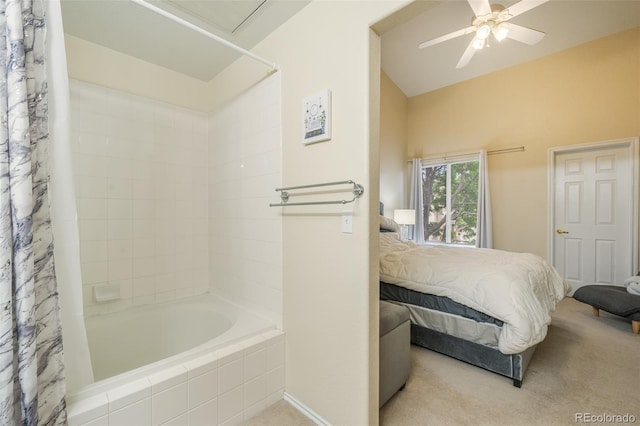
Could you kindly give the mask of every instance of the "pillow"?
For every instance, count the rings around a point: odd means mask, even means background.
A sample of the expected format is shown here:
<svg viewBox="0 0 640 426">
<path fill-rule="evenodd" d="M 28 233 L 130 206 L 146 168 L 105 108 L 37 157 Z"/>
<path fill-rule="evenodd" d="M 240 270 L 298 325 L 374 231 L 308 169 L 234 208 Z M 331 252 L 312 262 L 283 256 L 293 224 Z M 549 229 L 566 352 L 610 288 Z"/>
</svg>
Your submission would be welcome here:
<svg viewBox="0 0 640 426">
<path fill-rule="evenodd" d="M 381 215 L 380 218 L 380 231 L 383 232 L 400 232 L 400 228 L 399 226 L 396 222 L 391 219 Z"/>
</svg>

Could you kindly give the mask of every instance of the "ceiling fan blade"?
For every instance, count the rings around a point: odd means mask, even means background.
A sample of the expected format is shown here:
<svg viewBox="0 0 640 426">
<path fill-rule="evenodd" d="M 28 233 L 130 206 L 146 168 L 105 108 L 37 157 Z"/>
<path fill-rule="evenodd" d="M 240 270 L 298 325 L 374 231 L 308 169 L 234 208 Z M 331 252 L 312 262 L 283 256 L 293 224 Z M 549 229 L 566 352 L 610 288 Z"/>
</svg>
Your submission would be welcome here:
<svg viewBox="0 0 640 426">
<path fill-rule="evenodd" d="M 503 22 L 501 25 L 505 26 L 508 30 L 506 38 L 512 39 L 529 45 L 533 45 L 541 41 L 545 34 L 544 32 L 539 31 L 518 25 L 513 24 L 508 22 Z"/>
<path fill-rule="evenodd" d="M 459 61 L 456 66 L 457 70 L 458 69 L 465 67 L 469 62 L 473 56 L 475 54 L 476 50 L 473 45 L 473 44 L 475 40 L 475 36 L 471 41 L 461 57 Z"/>
<path fill-rule="evenodd" d="M 428 41 L 423 42 L 418 45 L 418 48 L 422 49 L 454 38 L 471 33 L 475 31 L 474 25 L 469 27 L 465 28 L 442 36 Z"/>
<path fill-rule="evenodd" d="M 507 8 L 501 12 L 501 15 L 508 17 L 510 19 L 523 13 L 524 13 L 549 1 L 550 0 L 521 0 L 521 1 Z"/>
<path fill-rule="evenodd" d="M 491 6 L 488 0 L 467 0 L 475 15 L 477 17 L 483 16 L 492 13 Z"/>
</svg>

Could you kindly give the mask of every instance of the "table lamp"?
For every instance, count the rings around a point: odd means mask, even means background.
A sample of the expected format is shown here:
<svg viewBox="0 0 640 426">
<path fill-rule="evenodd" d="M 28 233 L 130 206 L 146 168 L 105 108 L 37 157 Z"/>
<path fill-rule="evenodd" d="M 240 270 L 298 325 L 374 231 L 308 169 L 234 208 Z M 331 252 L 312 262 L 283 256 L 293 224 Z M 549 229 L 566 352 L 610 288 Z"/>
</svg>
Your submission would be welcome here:
<svg viewBox="0 0 640 426">
<path fill-rule="evenodd" d="M 409 225 L 415 225 L 415 209 L 395 209 L 394 212 L 394 221 L 400 225 L 401 231 L 401 238 L 405 240 L 413 239 L 409 237 Z"/>
</svg>

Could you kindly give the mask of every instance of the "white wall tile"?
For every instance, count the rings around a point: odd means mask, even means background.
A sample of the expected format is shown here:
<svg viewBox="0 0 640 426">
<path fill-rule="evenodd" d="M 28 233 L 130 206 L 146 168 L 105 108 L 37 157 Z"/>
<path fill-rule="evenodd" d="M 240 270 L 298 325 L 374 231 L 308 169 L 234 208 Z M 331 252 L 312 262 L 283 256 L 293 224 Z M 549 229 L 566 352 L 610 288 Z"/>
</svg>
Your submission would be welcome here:
<svg viewBox="0 0 640 426">
<path fill-rule="evenodd" d="M 168 290 L 170 291 L 159 292 L 161 293 L 156 293 L 155 298 L 155 302 L 157 303 L 161 303 L 176 299 L 176 290 Z"/>
<path fill-rule="evenodd" d="M 252 380 L 248 381 L 244 384 L 244 407 L 247 408 L 252 406 L 265 399 L 268 395 L 267 388 L 267 381 L 266 376 L 262 375 Z"/>
<path fill-rule="evenodd" d="M 267 370 L 267 352 L 264 348 L 252 353 L 250 353 L 245 355 L 244 360 L 244 380 L 246 381 L 255 379 L 255 378 L 265 374 Z"/>
<path fill-rule="evenodd" d="M 140 379 L 119 387 L 113 389 L 107 392 L 109 403 L 109 410 L 113 412 L 134 403 L 151 397 L 151 385 L 147 378 L 143 379 Z"/>
<path fill-rule="evenodd" d="M 188 378 L 191 379 L 213 370 L 217 369 L 218 365 L 218 355 L 214 353 L 210 353 L 192 360 L 183 365 L 188 371 Z"/>
<path fill-rule="evenodd" d="M 81 248 L 80 252 L 81 256 L 81 262 L 85 263 L 88 262 L 106 262 L 108 259 L 108 242 L 105 240 L 97 240 L 93 241 L 89 240 L 85 240 L 81 242 Z"/>
<path fill-rule="evenodd" d="M 173 367 L 111 390 L 107 393 L 78 400 L 73 398 L 69 400 L 70 425 L 75 426 L 94 421 L 96 425 L 106 424 L 117 425 L 197 425 L 240 424 L 282 398 L 284 390 L 284 364 L 251 380 L 243 379 L 243 368 L 237 369 L 247 358 L 254 357 L 248 364 L 269 353 L 269 348 L 284 346 L 284 335 L 281 331 L 273 330 L 244 340 L 239 343 L 189 361 L 182 365 Z M 218 367 L 229 366 L 228 372 L 234 371 L 241 376 L 237 386 L 222 394 L 218 393 L 217 383 Z M 110 423 L 107 423 L 107 413 L 110 413 Z"/>
<path fill-rule="evenodd" d="M 155 266 L 155 258 L 151 257 L 145 258 L 134 258 L 133 263 L 133 278 L 145 277 L 149 277 L 155 275 L 156 271 Z"/>
<path fill-rule="evenodd" d="M 109 416 L 105 415 L 106 416 L 103 416 L 83 424 L 81 425 L 84 426 L 109 426 Z"/>
<path fill-rule="evenodd" d="M 82 198 L 78 200 L 77 206 L 78 212 L 78 217 L 81 219 L 107 219 L 107 200 L 99 198 Z"/>
<path fill-rule="evenodd" d="M 204 403 L 217 398 L 218 394 L 218 371 L 216 369 L 196 377 L 190 378 L 188 384 L 189 391 L 188 406 L 190 410 Z"/>
<path fill-rule="evenodd" d="M 255 416 L 261 412 L 267 407 L 266 402 L 266 398 L 260 400 L 254 404 L 250 406 L 245 408 L 243 412 L 243 420 L 246 421 L 250 419 Z"/>
<path fill-rule="evenodd" d="M 104 261 L 102 262 L 87 262 L 81 264 L 81 272 L 83 285 L 86 284 L 91 284 L 108 281 L 108 262 Z"/>
<path fill-rule="evenodd" d="M 79 237 L 81 241 L 86 241 L 107 240 L 107 221 L 105 220 L 79 219 Z"/>
<path fill-rule="evenodd" d="M 133 241 L 133 258 L 153 258 L 155 255 L 155 238 L 135 238 Z M 136 225 L 134 223 L 134 230 Z"/>
<path fill-rule="evenodd" d="M 240 412 L 240 413 L 234 416 L 223 423 L 220 423 L 220 426 L 235 426 L 240 425 L 242 424 L 244 419 L 243 412 Z"/>
<path fill-rule="evenodd" d="M 220 366 L 218 370 L 219 372 L 219 384 L 218 388 L 221 395 L 222 394 L 242 384 L 243 382 L 243 358 L 241 358 Z"/>
<path fill-rule="evenodd" d="M 214 426 L 218 424 L 218 399 L 213 399 L 189 411 L 188 416 L 188 422 L 189 426 Z"/>
<path fill-rule="evenodd" d="M 199 236 L 208 242 L 208 148 L 206 115 L 117 91 L 71 80 L 73 166 L 80 223 L 80 239 L 83 243 L 89 241 L 102 244 L 81 245 L 82 262 L 91 269 L 83 274 L 92 283 L 105 282 L 103 267 L 98 271 L 92 263 L 107 261 L 108 280 L 131 280 L 129 303 L 165 300 L 178 294 L 193 294 L 195 288 L 205 292 L 209 269 L 199 264 L 180 261 L 182 277 L 198 279 L 198 284 L 175 279 L 176 259 L 167 266 L 163 261 L 175 254 L 176 238 Z M 155 284 L 133 280 L 141 276 L 157 278 Z M 128 265 L 134 259 L 146 258 L 147 260 Z M 94 305 L 91 312 L 100 312 L 100 305 Z M 153 259 L 153 271 L 150 266 L 149 258 Z M 160 263 L 164 266 L 159 270 L 155 267 Z M 112 310 L 115 305 L 111 305 L 104 310 Z M 193 218 L 205 219 L 194 223 Z"/>
<path fill-rule="evenodd" d="M 133 268 L 133 264 L 132 259 L 126 259 L 122 260 L 110 260 L 108 264 L 108 274 L 109 280 L 117 281 L 132 278 Z"/>
<path fill-rule="evenodd" d="M 154 393 L 152 397 L 152 425 L 160 425 L 187 412 L 187 383 L 183 383 L 162 391 L 158 393 Z"/>
<path fill-rule="evenodd" d="M 133 278 L 133 297 L 135 298 L 145 296 L 151 296 L 155 295 L 156 291 L 156 278 L 153 276 L 147 276 L 145 277 L 139 277 Z"/>
<path fill-rule="evenodd" d="M 267 408 L 274 404 L 283 399 L 284 393 L 284 388 L 281 389 L 273 393 L 269 394 L 265 400 L 265 404 Z"/>
<path fill-rule="evenodd" d="M 152 386 L 152 390 L 154 394 L 161 392 L 182 383 L 186 382 L 188 377 L 186 368 L 180 365 L 159 372 L 150 376 L 149 380 Z"/>
<path fill-rule="evenodd" d="M 153 295 L 134 296 L 132 301 L 132 305 L 145 305 L 154 304 L 155 302 L 155 295 L 151 294 Z"/>
<path fill-rule="evenodd" d="M 132 258 L 133 254 L 133 241 L 130 239 L 121 239 L 117 240 L 108 240 L 108 257 L 109 261 L 116 260 L 127 260 Z"/>
<path fill-rule="evenodd" d="M 108 414 L 108 401 L 106 393 L 96 395 L 77 401 L 70 401 L 69 411 L 68 412 L 70 426 L 80 425 L 94 420 Z"/>
<path fill-rule="evenodd" d="M 85 153 L 93 155 L 107 155 L 107 139 L 104 135 L 97 132 L 92 131 L 92 129 L 84 129 L 87 131 L 80 131 L 78 134 L 78 143 L 77 148 L 79 152 Z"/>
<path fill-rule="evenodd" d="M 185 413 L 181 415 L 166 422 L 161 425 L 163 426 L 184 426 L 188 424 L 188 417 L 187 413 Z"/>
<path fill-rule="evenodd" d="M 285 365 L 285 354 L 284 337 L 282 336 L 281 338 L 277 338 L 273 339 L 273 343 L 268 345 L 267 350 L 267 370 L 271 370 L 278 367 Z"/>
<path fill-rule="evenodd" d="M 155 223 L 152 221 L 144 219 L 134 219 L 132 222 L 133 231 L 133 235 L 135 239 L 142 238 L 155 238 Z"/>
<path fill-rule="evenodd" d="M 133 283 L 131 279 L 126 279 L 122 280 L 109 280 L 108 284 L 113 286 L 117 286 L 120 291 L 120 295 L 121 299 L 125 299 L 129 302 L 132 298 L 133 288 Z"/>
<path fill-rule="evenodd" d="M 253 284 L 247 280 L 246 274 L 239 279 L 237 274 L 246 263 L 245 254 L 224 252 L 213 248 L 220 239 L 233 237 L 244 247 L 251 247 L 256 241 L 273 243 L 275 253 L 281 253 L 282 236 L 281 217 L 277 209 L 268 208 L 269 201 L 274 199 L 273 189 L 281 185 L 280 120 L 280 86 L 279 77 L 265 81 L 248 91 L 211 117 L 209 124 L 209 198 L 208 208 L 211 228 L 209 264 L 211 287 L 240 304 L 259 303 L 260 310 L 269 312 L 271 318 L 280 324 L 282 315 L 281 294 L 277 296 L 272 295 L 261 304 L 258 297 L 248 301 L 246 295 L 251 294 Z M 281 273 L 277 271 L 272 276 L 271 281 L 281 280 Z M 232 288 L 227 281 L 232 276 L 237 280 Z M 281 291 L 282 285 L 270 285 L 274 290 Z M 281 254 L 273 260 L 281 266 Z M 218 256 L 225 253 L 224 261 Z"/>
<path fill-rule="evenodd" d="M 151 398 L 146 398 L 137 402 L 136 402 L 116 411 L 110 412 L 109 417 L 110 425 L 127 426 L 132 426 L 149 425 L 152 421 L 152 405 Z"/>
<path fill-rule="evenodd" d="M 112 240 L 121 239 L 131 239 L 131 235 L 133 230 L 133 221 L 130 219 L 114 219 L 112 218 L 107 221 L 107 228 L 106 239 Z"/>
<path fill-rule="evenodd" d="M 285 369 L 284 365 L 281 366 L 269 371 L 265 376 L 265 380 L 266 392 L 268 395 L 276 392 L 284 390 L 285 382 Z"/>
<path fill-rule="evenodd" d="M 79 198 L 107 198 L 107 177 L 100 177 L 86 176 L 84 177 L 78 177 L 76 180 L 78 183 L 76 196 Z"/>
<path fill-rule="evenodd" d="M 111 178 L 131 179 L 133 176 L 133 160 L 131 159 L 112 157 L 105 157 L 104 161 L 106 165 L 107 176 Z"/>
<path fill-rule="evenodd" d="M 154 184 L 151 175 L 151 162 L 141 160 L 137 160 L 132 183 L 132 197 L 136 200 L 149 200 L 153 199 L 154 189 Z"/>
<path fill-rule="evenodd" d="M 83 178 L 86 177 L 107 177 L 107 158 L 79 152 L 74 152 L 72 157 L 73 159 L 73 169 L 75 175 Z"/>
<path fill-rule="evenodd" d="M 226 422 L 235 416 L 240 415 L 240 421 L 242 421 L 243 401 L 243 386 L 239 386 L 234 389 L 226 393 L 219 396 L 218 401 L 218 420 L 221 424 Z"/>
<path fill-rule="evenodd" d="M 133 181 L 130 179 L 112 178 L 108 178 L 107 187 L 107 197 L 111 199 L 131 199 L 133 194 Z"/>
<path fill-rule="evenodd" d="M 131 200 L 115 199 L 108 199 L 107 207 L 107 211 L 108 219 L 120 219 L 120 220 L 133 218 L 133 203 Z"/>
</svg>

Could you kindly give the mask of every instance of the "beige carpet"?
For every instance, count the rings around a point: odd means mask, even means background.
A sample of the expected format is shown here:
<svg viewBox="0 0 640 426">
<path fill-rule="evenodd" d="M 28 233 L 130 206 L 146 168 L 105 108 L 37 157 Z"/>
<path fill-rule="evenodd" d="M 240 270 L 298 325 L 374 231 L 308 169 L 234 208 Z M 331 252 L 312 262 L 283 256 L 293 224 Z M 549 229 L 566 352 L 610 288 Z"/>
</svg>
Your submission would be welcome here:
<svg viewBox="0 0 640 426">
<path fill-rule="evenodd" d="M 396 394 L 380 411 L 380 425 L 576 425 L 576 416 L 625 415 L 635 416 L 635 423 L 640 425 L 640 336 L 632 334 L 630 322 L 604 312 L 597 318 L 593 316 L 591 307 L 568 298 L 561 302 L 555 313 L 545 341 L 539 344 L 523 380 L 522 389 L 515 388 L 509 379 L 425 349 L 413 346 L 411 351 L 412 365 L 410 377 L 404 390 Z M 282 401 L 251 420 L 250 425 L 310 425 L 308 420 L 285 402 Z"/>
</svg>

